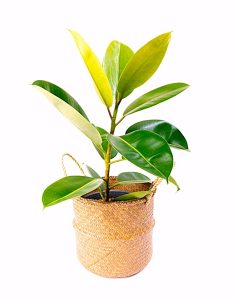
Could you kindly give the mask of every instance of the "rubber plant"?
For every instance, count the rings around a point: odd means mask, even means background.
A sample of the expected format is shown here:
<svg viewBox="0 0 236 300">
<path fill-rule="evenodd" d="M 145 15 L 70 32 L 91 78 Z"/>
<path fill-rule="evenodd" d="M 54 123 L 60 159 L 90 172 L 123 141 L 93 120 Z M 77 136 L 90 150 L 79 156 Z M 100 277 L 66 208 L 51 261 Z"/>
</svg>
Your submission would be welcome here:
<svg viewBox="0 0 236 300">
<path fill-rule="evenodd" d="M 125 100 L 129 95 L 148 80 L 156 71 L 160 65 L 166 53 L 171 37 L 170 31 L 160 35 L 148 42 L 135 53 L 126 45 L 117 41 L 112 41 L 107 48 L 102 64 L 98 59 L 88 44 L 77 32 L 69 30 L 92 78 L 99 97 L 107 112 L 107 117 L 110 121 L 110 128 L 104 129 L 95 125 L 90 120 L 80 105 L 73 97 L 60 87 L 48 81 L 40 80 L 33 82 L 33 86 L 40 90 L 59 111 L 67 118 L 84 134 L 89 138 L 104 162 L 105 171 L 103 176 L 99 176 L 95 170 L 89 166 L 87 168 L 89 176 L 67 176 L 58 180 L 45 189 L 42 199 L 44 208 L 72 198 L 85 195 L 98 188 L 102 201 L 116 201 L 142 198 L 147 195 L 149 191 L 142 191 L 130 193 L 113 198 L 109 197 L 110 191 L 113 187 L 110 183 L 110 169 L 112 164 L 126 160 L 143 170 L 155 176 L 160 177 L 174 184 L 179 188 L 171 173 L 173 166 L 173 160 L 172 147 L 188 151 L 187 141 L 179 129 L 166 121 L 155 119 L 140 121 L 130 126 L 122 136 L 116 136 L 115 131 L 124 119 L 140 111 L 150 108 L 176 96 L 187 89 L 190 85 L 180 82 L 171 83 L 154 89 L 133 100 Z M 117 181 L 116 185 L 125 184 L 152 182 L 147 176 L 138 172 L 123 172 L 117 176 Z M 116 118 L 122 101 L 127 102 L 127 106 L 124 110 L 121 118 Z M 114 158 L 120 153 L 120 158 Z"/>
</svg>

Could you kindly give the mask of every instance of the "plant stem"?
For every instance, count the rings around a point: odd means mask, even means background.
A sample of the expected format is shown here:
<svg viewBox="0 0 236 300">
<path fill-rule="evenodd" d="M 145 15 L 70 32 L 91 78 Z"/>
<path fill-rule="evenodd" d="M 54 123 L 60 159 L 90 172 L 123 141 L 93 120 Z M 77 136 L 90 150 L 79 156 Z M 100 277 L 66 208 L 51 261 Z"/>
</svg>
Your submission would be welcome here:
<svg viewBox="0 0 236 300">
<path fill-rule="evenodd" d="M 111 151 L 112 147 L 110 143 L 108 143 L 107 151 L 105 157 L 105 174 L 104 178 L 105 184 L 105 201 L 109 201 L 109 181 L 110 163 L 110 159 Z M 111 121 L 110 134 L 114 134 L 116 126 L 116 119 L 118 110 L 118 106 L 119 106 L 118 102 L 116 102 L 113 114 Z"/>
</svg>

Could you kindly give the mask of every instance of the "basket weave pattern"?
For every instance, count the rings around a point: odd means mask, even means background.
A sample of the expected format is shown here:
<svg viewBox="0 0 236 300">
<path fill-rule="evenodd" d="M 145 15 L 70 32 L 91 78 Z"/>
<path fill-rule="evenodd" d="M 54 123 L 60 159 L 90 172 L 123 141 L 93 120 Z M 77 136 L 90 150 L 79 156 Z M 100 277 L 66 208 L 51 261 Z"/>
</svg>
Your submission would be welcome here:
<svg viewBox="0 0 236 300">
<path fill-rule="evenodd" d="M 80 261 L 86 268 L 92 272 L 105 277 L 127 277 L 135 274 L 142 270 L 147 265 L 151 258 L 152 254 L 152 229 L 154 225 L 153 212 L 153 197 L 155 190 L 149 195 L 142 199 L 130 201 L 105 202 L 96 200 L 90 200 L 79 197 L 74 199 L 74 211 L 75 215 L 74 222 L 74 227 L 76 232 L 77 250 L 77 254 Z M 144 184 L 121 185 L 113 188 L 130 192 L 144 190 L 150 190 L 152 184 L 146 183 Z M 115 177 L 111 177 L 111 183 L 117 182 Z"/>
</svg>

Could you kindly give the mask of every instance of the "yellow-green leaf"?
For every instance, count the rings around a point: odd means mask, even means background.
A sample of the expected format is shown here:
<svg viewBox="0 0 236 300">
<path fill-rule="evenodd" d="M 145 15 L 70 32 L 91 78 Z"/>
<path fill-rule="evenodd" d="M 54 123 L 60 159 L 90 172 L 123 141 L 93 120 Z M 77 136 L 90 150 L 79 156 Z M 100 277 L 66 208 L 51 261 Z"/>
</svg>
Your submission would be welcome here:
<svg viewBox="0 0 236 300">
<path fill-rule="evenodd" d="M 176 181 L 172 176 L 169 176 L 168 181 L 172 183 L 172 184 L 176 186 L 178 192 L 180 189 L 180 187 Z"/>
<path fill-rule="evenodd" d="M 69 31 L 74 39 L 75 42 L 86 65 L 89 72 L 94 82 L 101 99 L 105 105 L 109 108 L 112 104 L 113 99 L 111 87 L 107 77 L 102 67 L 102 66 L 97 57 L 94 53 L 90 47 L 82 37 L 81 35 L 74 31 L 73 30 L 69 30 Z"/>
<path fill-rule="evenodd" d="M 129 61 L 121 75 L 117 88 L 119 93 L 120 99 L 124 98 L 132 92 L 136 88 L 140 86 L 148 80 L 155 72 L 158 68 L 162 61 L 165 55 L 171 37 L 171 33 L 169 32 L 161 35 L 157 37 L 150 41 L 137 51 Z"/>
<path fill-rule="evenodd" d="M 130 59 L 133 55 L 134 54 L 132 50 L 127 46 L 124 44 L 117 41 L 112 41 L 107 48 L 103 62 L 103 69 L 105 70 L 113 91 L 113 95 L 116 95 L 116 93 L 118 81 L 125 67 Z"/>
<path fill-rule="evenodd" d="M 45 89 L 39 86 L 35 85 L 36 88 L 47 97 L 50 102 L 69 120 L 89 138 L 98 148 L 101 148 L 102 139 L 98 131 L 94 125 L 93 125 L 83 116 L 75 109 L 63 100 Z"/>
<path fill-rule="evenodd" d="M 134 192 L 122 195 L 117 197 L 112 200 L 117 201 L 123 201 L 128 200 L 139 199 L 143 198 L 149 194 L 150 194 L 150 191 L 137 191 L 139 192 Z"/>
</svg>

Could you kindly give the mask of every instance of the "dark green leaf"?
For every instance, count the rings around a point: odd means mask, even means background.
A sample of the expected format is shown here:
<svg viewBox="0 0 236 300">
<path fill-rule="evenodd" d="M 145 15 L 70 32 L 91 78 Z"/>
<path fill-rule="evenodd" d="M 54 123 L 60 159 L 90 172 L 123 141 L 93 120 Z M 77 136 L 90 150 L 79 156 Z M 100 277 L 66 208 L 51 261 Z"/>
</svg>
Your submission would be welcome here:
<svg viewBox="0 0 236 300">
<path fill-rule="evenodd" d="M 120 95 L 120 99 L 124 98 L 132 92 L 136 88 L 140 86 L 144 83 L 153 75 L 160 65 L 165 54 L 171 37 L 171 33 L 169 32 L 161 35 L 157 37 L 150 41 L 137 51 L 132 57 L 129 61 L 121 75 L 118 85 L 118 91 Z"/>
<path fill-rule="evenodd" d="M 83 176 L 67 176 L 55 182 L 46 188 L 43 194 L 42 200 L 44 207 L 47 207 L 61 202 L 72 198 L 81 196 L 97 188 L 103 183 L 103 179 L 97 179 L 89 177 Z"/>
<path fill-rule="evenodd" d="M 123 114 L 125 115 L 129 115 L 134 113 L 148 108 L 154 106 L 171 98 L 177 95 L 185 90 L 190 86 L 184 83 L 173 83 L 158 88 L 151 91 L 143 95 L 137 99 L 132 102 L 125 110 Z"/>
<path fill-rule="evenodd" d="M 107 137 L 109 133 L 104 129 L 100 127 L 96 127 L 102 139 L 102 145 L 101 143 L 102 149 L 106 152 L 107 152 L 108 142 Z M 112 147 L 111 154 L 111 159 L 112 159 L 117 155 L 117 151 Z M 97 150 L 100 156 L 104 159 L 104 155 L 103 151 L 102 151 L 98 148 L 96 147 Z"/>
<path fill-rule="evenodd" d="M 126 133 L 129 133 L 138 130 L 145 130 L 153 132 L 158 134 L 164 138 L 168 143 L 171 146 L 178 148 L 187 150 L 188 149 L 188 145 L 186 140 L 182 133 L 173 125 L 165 121 L 161 120 L 144 120 L 146 121 L 141 121 L 134 124 L 127 129 Z"/>
<path fill-rule="evenodd" d="M 108 136 L 108 139 L 115 149 L 123 156 L 128 160 L 139 167 L 148 172 L 159 177 L 165 178 L 167 181 L 173 166 L 173 156 L 168 144 L 162 137 L 155 133 L 143 130 L 139 130 L 119 137 L 111 135 Z"/>
<path fill-rule="evenodd" d="M 143 198 L 149 194 L 150 194 L 150 191 L 137 191 L 139 192 L 134 192 L 122 195 L 117 197 L 112 200 L 117 201 L 123 201 L 128 200 L 139 199 Z"/>
<path fill-rule="evenodd" d="M 59 98 L 68 104 L 76 110 L 84 117 L 88 120 L 89 120 L 87 116 L 81 106 L 79 105 L 75 99 L 64 90 L 58 86 L 50 82 L 42 80 L 38 80 L 34 82 L 33 82 L 32 86 L 33 85 L 40 87 L 47 91 L 53 95 Z"/>
<path fill-rule="evenodd" d="M 119 78 L 120 78 L 122 72 L 130 59 L 133 55 L 134 54 L 132 50 L 127 46 L 117 41 L 112 41 L 109 45 L 106 51 L 106 53 L 103 62 L 103 68 L 108 78 L 113 91 L 113 95 L 117 94 L 116 93 Z"/>
<path fill-rule="evenodd" d="M 118 184 L 125 184 L 140 183 L 144 183 L 151 182 L 151 179 L 144 175 L 138 172 L 122 172 L 124 173 L 120 173 L 117 177 Z"/>
</svg>

